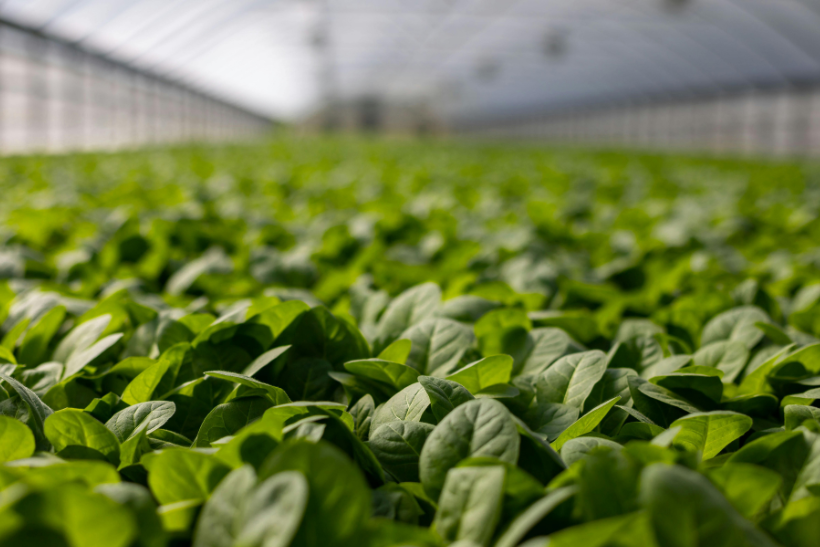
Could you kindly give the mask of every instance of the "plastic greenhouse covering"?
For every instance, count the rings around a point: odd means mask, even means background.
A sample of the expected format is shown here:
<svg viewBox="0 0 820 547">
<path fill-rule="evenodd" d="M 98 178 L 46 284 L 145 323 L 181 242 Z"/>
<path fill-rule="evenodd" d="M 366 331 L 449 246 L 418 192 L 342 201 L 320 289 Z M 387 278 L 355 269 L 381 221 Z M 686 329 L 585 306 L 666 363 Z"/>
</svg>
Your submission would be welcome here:
<svg viewBox="0 0 820 547">
<path fill-rule="evenodd" d="M 522 111 L 623 100 L 639 100 L 659 94 L 687 96 L 746 87 L 790 86 L 818 80 L 820 67 L 820 0 L 413 0 L 7 0 L 0 4 L 0 16 L 46 30 L 127 62 L 202 85 L 274 115 L 289 118 L 308 112 L 331 91 L 337 98 L 371 95 L 387 98 L 433 100 L 445 114 L 455 117 L 491 116 Z"/>
</svg>

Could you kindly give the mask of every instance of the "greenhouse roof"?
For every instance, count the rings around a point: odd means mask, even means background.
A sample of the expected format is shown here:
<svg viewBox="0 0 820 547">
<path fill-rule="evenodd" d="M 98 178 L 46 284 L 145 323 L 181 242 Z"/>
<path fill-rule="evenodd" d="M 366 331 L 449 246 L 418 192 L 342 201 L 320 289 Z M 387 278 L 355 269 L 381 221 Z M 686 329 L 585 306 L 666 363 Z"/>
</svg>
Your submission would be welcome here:
<svg viewBox="0 0 820 547">
<path fill-rule="evenodd" d="M 329 98 L 375 97 L 429 102 L 450 116 L 492 116 L 514 111 L 540 110 L 584 103 L 642 99 L 660 94 L 719 93 L 740 87 L 793 86 L 820 80 L 820 0 L 233 0 L 0 0 L 0 16 L 46 31 L 139 67 L 199 85 L 243 104 L 277 116 L 298 117 Z"/>
</svg>

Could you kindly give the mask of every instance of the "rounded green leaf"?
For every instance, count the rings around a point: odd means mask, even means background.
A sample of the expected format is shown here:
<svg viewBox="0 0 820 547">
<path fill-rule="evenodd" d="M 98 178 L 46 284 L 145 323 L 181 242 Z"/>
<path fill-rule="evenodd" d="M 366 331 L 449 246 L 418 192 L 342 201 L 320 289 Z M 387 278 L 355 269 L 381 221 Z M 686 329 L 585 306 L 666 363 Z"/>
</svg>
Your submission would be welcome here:
<svg viewBox="0 0 820 547">
<path fill-rule="evenodd" d="M 724 372 L 723 381 L 729 383 L 733 382 L 741 373 L 749 360 L 750 353 L 745 344 L 739 341 L 733 340 L 722 340 L 707 345 L 700 348 L 693 356 L 693 365 L 698 366 L 713 367 Z"/>
<path fill-rule="evenodd" d="M 580 416 L 580 412 L 578 408 L 558 403 L 550 403 L 539 403 L 530 407 L 523 416 L 523 420 L 532 430 L 551 442 L 557 439 L 561 434 L 565 430 L 578 420 Z"/>
<path fill-rule="evenodd" d="M 149 434 L 160 428 L 172 417 L 176 410 L 176 405 L 169 401 L 151 401 L 130 406 L 116 413 L 104 425 L 113 432 L 121 443 L 126 441 L 144 422 L 148 422 L 145 433 Z"/>
<path fill-rule="evenodd" d="M 193 547 L 232 547 L 235 542 L 237 514 L 242 503 L 247 500 L 255 485 L 257 477 L 253 468 L 249 465 L 245 465 L 230 472 L 219 484 L 205 504 L 200 515 L 194 532 Z"/>
<path fill-rule="evenodd" d="M 478 341 L 479 349 L 483 355 L 501 354 L 525 351 L 528 340 L 527 333 L 533 327 L 524 309 L 514 308 L 505 308 L 489 312 L 474 324 L 474 332 Z"/>
<path fill-rule="evenodd" d="M 380 352 L 401 336 L 403 332 L 414 325 L 432 316 L 436 310 L 441 300 L 441 291 L 435 283 L 426 283 L 411 288 L 401 294 L 391 302 L 381 317 L 376 330 L 376 338 L 373 351 Z"/>
<path fill-rule="evenodd" d="M 363 360 L 350 361 L 344 364 L 344 368 L 354 375 L 365 377 L 388 385 L 399 391 L 416 382 L 419 375 L 417 370 L 406 365 L 381 359 L 365 359 Z"/>
<path fill-rule="evenodd" d="M 52 356 L 52 360 L 65 364 L 73 353 L 82 351 L 93 345 L 102 334 L 108 326 L 112 318 L 111 314 L 105 314 L 89 320 L 71 329 L 67 335 L 60 341 Z"/>
<path fill-rule="evenodd" d="M 123 403 L 134 404 L 161 398 L 166 387 L 168 391 L 174 386 L 163 383 L 168 376 L 174 376 L 190 354 L 190 346 L 186 343 L 180 343 L 170 348 L 163 353 L 158 361 L 139 373 L 127 386 L 122 395 Z"/>
<path fill-rule="evenodd" d="M 243 370 L 242 374 L 246 377 L 252 377 L 287 351 L 291 346 L 287 345 L 271 349 L 259 356 Z"/>
<path fill-rule="evenodd" d="M 203 422 L 193 443 L 193 447 L 210 447 L 212 442 L 238 432 L 244 427 L 262 416 L 267 409 L 271 408 L 273 404 L 269 399 L 260 397 L 247 397 L 233 400 L 215 407 L 208 414 Z"/>
<path fill-rule="evenodd" d="M 432 412 L 436 419 L 440 421 L 451 411 L 456 407 L 466 402 L 475 398 L 465 387 L 460 384 L 445 379 L 428 376 L 419 376 L 419 382 L 422 386 L 428 395 Z"/>
<path fill-rule="evenodd" d="M 209 371 L 204 373 L 207 377 L 208 376 L 237 384 L 246 388 L 246 393 L 265 393 L 274 405 L 289 403 L 292 402 L 286 392 L 280 388 L 260 381 L 246 375 L 225 371 Z"/>
<path fill-rule="evenodd" d="M 561 447 L 560 452 L 561 457 L 568 466 L 584 458 L 590 452 L 601 447 L 605 447 L 614 450 L 619 450 L 623 447 L 619 443 L 602 438 L 596 437 L 579 437 L 568 441 Z"/>
<path fill-rule="evenodd" d="M 446 542 L 468 541 L 478 545 L 488 545 L 491 540 L 501 513 L 505 479 L 505 467 L 499 466 L 453 468 L 448 471 L 439 502 L 433 526 Z"/>
<path fill-rule="evenodd" d="M 699 412 L 699 409 L 686 400 L 667 389 L 653 384 L 642 378 L 631 375 L 628 379 L 630 391 L 635 409 L 662 427 L 667 427 L 675 420 L 689 413 Z"/>
<path fill-rule="evenodd" d="M 713 412 L 693 413 L 677 420 L 671 424 L 671 427 L 682 427 L 673 442 L 674 446 L 689 450 L 702 452 L 704 460 L 717 456 L 721 450 L 733 441 L 739 438 L 751 428 L 753 421 L 750 417 L 730 411 L 715 411 Z"/>
<path fill-rule="evenodd" d="M 434 426 L 428 423 L 399 421 L 397 422 L 390 422 L 379 427 L 370 437 L 368 445 L 383 467 L 400 482 L 419 482 L 419 460 L 422 449 Z"/>
<path fill-rule="evenodd" d="M 64 379 L 68 378 L 81 371 L 87 365 L 106 351 L 119 341 L 123 337 L 123 333 L 117 333 L 108 336 L 100 340 L 89 347 L 81 351 L 72 353 L 65 365 L 65 369 L 63 375 Z"/>
<path fill-rule="evenodd" d="M 659 545 L 669 546 L 714 545 L 752 545 L 758 547 L 775 547 L 775 543 L 740 515 L 713 484 L 701 474 L 678 465 L 653 464 L 643 470 L 640 482 L 640 499 L 649 514 Z"/>
<path fill-rule="evenodd" d="M 27 423 L 34 433 L 36 444 L 38 450 L 47 450 L 51 447 L 44 430 L 44 424 L 47 418 L 53 414 L 53 410 L 47 405 L 32 391 L 13 378 L 4 374 L 0 374 L 0 379 L 6 382 L 17 395 L 27 410 Z"/>
<path fill-rule="evenodd" d="M 527 314 L 535 327 L 552 327 L 561 329 L 565 331 L 574 339 L 585 344 L 591 342 L 599 333 L 596 321 L 592 314 L 585 310 L 550 310 L 533 312 Z"/>
<path fill-rule="evenodd" d="M 26 471 L 25 480 L 30 485 L 43 488 L 51 488 L 66 483 L 80 483 L 91 488 L 104 484 L 118 484 L 122 480 L 116 468 L 106 461 L 94 460 L 75 460 L 63 461 L 57 460 L 55 463 L 31 468 Z"/>
<path fill-rule="evenodd" d="M 377 407 L 372 418 L 370 430 L 371 434 L 382 425 L 395 421 L 420 421 L 425 411 L 430 405 L 430 399 L 426 391 L 419 383 L 415 383 L 404 389 L 392 397 L 384 404 Z"/>
<path fill-rule="evenodd" d="M 713 408 L 721 399 L 723 391 L 723 383 L 719 376 L 691 373 L 687 371 L 692 367 L 687 367 L 676 372 L 650 379 L 651 383 L 662 387 L 694 403 L 703 408 Z"/>
<path fill-rule="evenodd" d="M 565 430 L 561 434 L 551 445 L 557 452 L 568 441 L 586 434 L 592 431 L 597 427 L 619 400 L 619 397 L 615 397 L 610 400 L 606 401 L 585 414 Z"/>
<path fill-rule="evenodd" d="M 242 503 L 236 521 L 237 538 L 233 546 L 238 547 L 288 547 L 292 542 L 300 527 L 308 503 L 309 485 L 304 475 L 297 471 L 285 471 L 276 474 L 259 484 Z"/>
<path fill-rule="evenodd" d="M 10 545 L 67 545 L 71 547 L 127 547 L 131 545 L 138 533 L 135 519 L 129 510 L 108 497 L 88 490 L 83 486 L 75 484 L 66 484 L 58 488 L 53 488 L 32 492 L 18 500 L 12 506 L 5 509 L 6 514 L 14 520 L 15 516 L 23 526 L 19 535 L 5 544 Z M 60 533 L 66 543 L 41 540 L 45 536 L 35 533 L 50 531 Z"/>
<path fill-rule="evenodd" d="M 495 543 L 495 547 L 514 547 L 520 543 L 531 529 L 544 519 L 549 514 L 562 503 L 575 494 L 576 490 L 575 486 L 568 486 L 553 490 L 545 496 L 531 505 L 513 521 Z"/>
<path fill-rule="evenodd" d="M 562 329 L 551 327 L 532 329 L 528 334 L 524 347 L 517 353 L 513 355 L 515 359 L 515 375 L 537 375 L 545 370 L 561 357 L 573 353 L 584 351 L 584 348 Z"/>
<path fill-rule="evenodd" d="M 456 369 L 465 352 L 472 346 L 474 339 L 472 329 L 462 323 L 442 318 L 430 318 L 415 325 L 403 333 L 400 338 L 412 340 L 412 348 L 408 358 L 406 364 L 424 374 L 442 377 Z"/>
<path fill-rule="evenodd" d="M 303 522 L 292 544 L 308 547 L 325 547 L 329 545 L 351 545 L 360 540 L 363 529 L 371 514 L 371 494 L 362 472 L 347 456 L 334 446 L 323 441 L 315 443 L 300 440 L 286 443 L 275 450 L 260 470 L 260 477 L 265 478 L 287 471 L 298 471 L 304 476 L 308 484 L 308 500 Z"/>
<path fill-rule="evenodd" d="M 465 458 L 486 456 L 497 458 L 505 462 L 514 464 L 518 460 L 520 440 L 515 423 L 510 413 L 503 404 L 491 399 L 478 399 L 460 405 L 447 415 L 436 427 L 427 439 L 420 456 L 420 477 L 425 489 L 433 498 L 437 498 L 443 486 L 447 472 Z"/>
<path fill-rule="evenodd" d="M 607 368 L 607 356 L 602 351 L 595 350 L 568 355 L 558 360 L 536 379 L 536 395 L 539 402 L 548 402 L 564 404 L 582 409 L 586 400 L 603 376 Z"/>
<path fill-rule="evenodd" d="M 470 364 L 454 372 L 446 377 L 446 379 L 460 384 L 469 390 L 472 394 L 476 394 L 489 387 L 498 384 L 506 384 L 510 381 L 513 365 L 513 358 L 507 355 L 493 355 Z"/>
<path fill-rule="evenodd" d="M 412 346 L 412 342 L 409 340 L 400 339 L 402 340 L 396 340 L 378 354 L 378 359 L 404 364 L 409 356 Z"/>
<path fill-rule="evenodd" d="M 744 463 L 730 463 L 709 472 L 709 477 L 721 490 L 734 507 L 746 518 L 753 519 L 758 515 L 777 493 L 784 479 L 776 472 L 760 466 Z"/>
<path fill-rule="evenodd" d="M 138 528 L 139 540 L 134 543 L 135 547 L 165 547 L 168 541 L 167 534 L 163 529 L 161 520 L 157 512 L 157 506 L 148 489 L 144 486 L 133 483 L 117 483 L 115 484 L 102 484 L 97 486 L 94 491 L 108 497 L 129 510 L 134 517 Z"/>
<path fill-rule="evenodd" d="M 205 501 L 231 469 L 214 456 L 193 450 L 180 448 L 149 453 L 143 456 L 141 463 L 148 471 L 148 484 L 156 499 L 163 505 L 192 500 Z"/>
<path fill-rule="evenodd" d="M 6 416 L 0 416 L 0 463 L 12 461 L 29 457 L 35 452 L 35 443 L 34 436 L 30 428 L 21 422 L 13 418 Z"/>
<path fill-rule="evenodd" d="M 90 414 L 81 410 L 68 408 L 54 413 L 45 420 L 44 431 L 46 436 L 57 452 L 74 447 L 81 447 L 93 449 L 105 456 L 109 461 L 116 464 L 119 460 L 120 443 L 114 433 Z"/>
<path fill-rule="evenodd" d="M 38 365 L 46 359 L 50 341 L 55 335 L 64 321 L 67 309 L 63 306 L 56 306 L 50 310 L 31 328 L 27 332 L 21 345 L 19 353 L 19 362 L 30 367 Z"/>
<path fill-rule="evenodd" d="M 764 334 L 755 324 L 759 322 L 768 323 L 772 321 L 763 310 L 755 306 L 741 306 L 724 312 L 714 317 L 705 325 L 701 334 L 701 345 L 705 346 L 714 342 L 724 340 L 740 341 L 746 347 L 751 349 L 763 338 Z"/>
<path fill-rule="evenodd" d="M 785 427 L 787 430 L 791 430 L 802 425 L 805 420 L 820 420 L 820 408 L 802 405 L 786 405 L 783 410 L 785 418 Z"/>
</svg>

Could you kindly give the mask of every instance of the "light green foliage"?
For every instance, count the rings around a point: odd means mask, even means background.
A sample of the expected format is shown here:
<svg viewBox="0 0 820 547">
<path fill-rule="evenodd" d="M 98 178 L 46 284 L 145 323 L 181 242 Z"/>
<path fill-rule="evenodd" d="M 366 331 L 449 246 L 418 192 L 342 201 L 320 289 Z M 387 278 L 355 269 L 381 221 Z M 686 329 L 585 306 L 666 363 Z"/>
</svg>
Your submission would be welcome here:
<svg viewBox="0 0 820 547">
<path fill-rule="evenodd" d="M 142 458 L 142 463 L 149 473 L 149 485 L 154 496 L 161 504 L 166 505 L 189 500 L 206 501 L 224 476 L 229 472 L 229 468 L 213 456 L 200 452 L 178 449 L 172 449 L 150 453 Z"/>
<path fill-rule="evenodd" d="M 507 355 L 494 355 L 470 364 L 460 369 L 449 375 L 446 379 L 460 384 L 466 388 L 475 395 L 492 386 L 509 383 L 511 376 L 513 363 L 513 359 Z"/>
<path fill-rule="evenodd" d="M 559 450 L 566 442 L 586 434 L 594 430 L 601 422 L 618 401 L 618 398 L 614 398 L 597 406 L 581 417 L 561 433 L 552 445 L 555 450 Z"/>
<path fill-rule="evenodd" d="M 409 421 L 397 421 L 384 424 L 371 434 L 369 443 L 370 447 L 383 467 L 400 482 L 418 482 L 419 459 L 425 442 L 434 428 L 431 424 Z"/>
<path fill-rule="evenodd" d="M 422 450 L 419 465 L 420 477 L 426 491 L 435 499 L 440 494 L 447 472 L 460 461 L 470 457 L 494 457 L 508 463 L 515 463 L 518 457 L 520 440 L 511 414 L 501 403 L 490 399 L 480 399 L 462 404 L 447 415 L 436 427 L 428 437 Z"/>
<path fill-rule="evenodd" d="M 558 360 L 539 376 L 536 382 L 537 396 L 539 402 L 548 402 L 564 404 L 578 408 L 583 408 L 585 402 L 595 386 L 603 377 L 607 367 L 606 356 L 603 352 L 596 350 L 568 355 Z"/>
<path fill-rule="evenodd" d="M 491 467 L 473 467 L 455 468 L 448 471 L 440 498 L 434 526 L 437 532 L 448 542 L 461 541 L 468 541 L 474 544 L 487 547 L 490 541 L 501 512 L 502 498 L 505 476 L 505 468 L 500 466 Z"/>
<path fill-rule="evenodd" d="M 733 412 L 725 411 L 717 411 L 705 413 L 693 413 L 672 423 L 671 427 L 681 426 L 681 428 L 674 440 L 674 444 L 688 450 L 701 451 L 704 459 L 709 459 L 718 455 L 723 448 L 744 434 L 751 428 L 753 421 L 750 417 Z"/>
<path fill-rule="evenodd" d="M 120 442 L 126 441 L 146 422 L 146 434 L 150 434 L 163 426 L 173 415 L 176 409 L 174 403 L 166 401 L 162 402 L 157 401 L 153 402 L 139 403 L 128 407 L 116 413 L 105 423 L 106 427 L 112 431 Z"/>
<path fill-rule="evenodd" d="M 54 413 L 47 418 L 45 422 L 44 432 L 49 441 L 58 453 L 67 449 L 85 448 L 95 451 L 113 463 L 118 463 L 120 444 L 114 433 L 90 414 L 77 409 L 65 409 Z"/>
<path fill-rule="evenodd" d="M 35 443 L 33 434 L 29 428 L 19 421 L 6 416 L 0 416 L 0 462 L 6 462 L 26 458 L 32 455 L 35 449 Z"/>
<path fill-rule="evenodd" d="M 233 146 L 212 146 L 0 160 L 0 220 L 5 268 L 0 286 L 0 547 L 30 545 L 62 547 L 517 547 L 772 547 L 815 547 L 820 535 L 820 280 L 818 261 L 820 189 L 816 166 L 792 163 L 550 150 L 535 146 L 308 138 Z"/>
</svg>

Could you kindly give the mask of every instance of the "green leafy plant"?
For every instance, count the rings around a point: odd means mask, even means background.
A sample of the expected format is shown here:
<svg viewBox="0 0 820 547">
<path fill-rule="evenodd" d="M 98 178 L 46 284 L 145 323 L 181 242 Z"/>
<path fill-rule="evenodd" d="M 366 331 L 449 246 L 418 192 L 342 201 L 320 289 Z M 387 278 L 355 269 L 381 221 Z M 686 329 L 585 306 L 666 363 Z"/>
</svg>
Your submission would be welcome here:
<svg viewBox="0 0 820 547">
<path fill-rule="evenodd" d="M 820 195 L 816 167 L 800 164 L 573 151 L 484 144 L 377 142 L 329 139 L 0 160 L 0 235 L 0 546 L 111 547 L 436 547 L 595 546 L 814 547 L 820 534 L 820 259 Z"/>
</svg>

